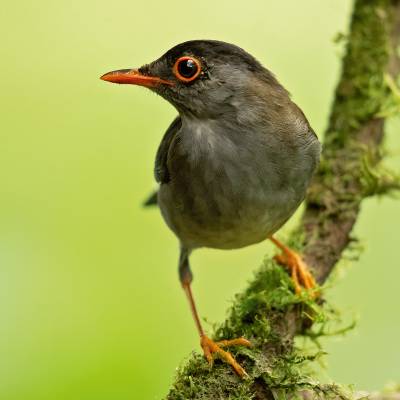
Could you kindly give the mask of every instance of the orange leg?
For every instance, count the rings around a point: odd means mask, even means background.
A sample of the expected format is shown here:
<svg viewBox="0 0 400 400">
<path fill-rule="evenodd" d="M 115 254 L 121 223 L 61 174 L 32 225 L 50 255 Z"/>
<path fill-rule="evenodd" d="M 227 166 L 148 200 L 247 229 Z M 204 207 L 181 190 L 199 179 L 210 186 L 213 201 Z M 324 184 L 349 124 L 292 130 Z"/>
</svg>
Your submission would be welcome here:
<svg viewBox="0 0 400 400">
<path fill-rule="evenodd" d="M 230 353 L 222 349 L 222 347 L 237 346 L 237 345 L 246 346 L 251 346 L 251 343 L 243 337 L 231 340 L 224 340 L 217 342 L 214 341 L 206 335 L 202 327 L 197 311 L 191 290 L 190 283 L 183 283 L 183 288 L 187 296 L 196 325 L 200 335 L 200 343 L 205 357 L 211 366 L 213 363 L 213 354 L 217 355 L 232 367 L 240 377 L 248 376 L 246 372 Z"/>
<path fill-rule="evenodd" d="M 301 294 L 302 288 L 309 289 L 313 289 L 317 286 L 314 278 L 307 266 L 298 253 L 292 250 L 273 237 L 268 238 L 280 249 L 282 250 L 282 253 L 273 258 L 280 264 L 285 266 L 289 269 L 294 285 L 296 294 Z"/>
</svg>

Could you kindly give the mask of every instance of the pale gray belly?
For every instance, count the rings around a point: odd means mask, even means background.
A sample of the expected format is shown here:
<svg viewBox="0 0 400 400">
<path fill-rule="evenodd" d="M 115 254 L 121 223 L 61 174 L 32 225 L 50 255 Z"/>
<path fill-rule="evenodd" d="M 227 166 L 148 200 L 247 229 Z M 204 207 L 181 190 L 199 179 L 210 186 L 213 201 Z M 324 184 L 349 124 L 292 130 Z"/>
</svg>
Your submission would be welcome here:
<svg viewBox="0 0 400 400">
<path fill-rule="evenodd" d="M 230 249 L 244 247 L 264 240 L 278 230 L 294 212 L 302 201 L 304 194 L 288 188 L 277 191 L 271 191 L 269 187 L 254 181 L 242 182 L 242 187 L 235 191 L 226 180 L 216 179 L 216 181 L 206 184 L 202 182 L 190 185 L 175 182 L 171 184 L 161 185 L 159 193 L 159 204 L 162 214 L 168 225 L 175 233 L 185 247 L 190 248 L 206 247 L 224 249 Z"/>
</svg>

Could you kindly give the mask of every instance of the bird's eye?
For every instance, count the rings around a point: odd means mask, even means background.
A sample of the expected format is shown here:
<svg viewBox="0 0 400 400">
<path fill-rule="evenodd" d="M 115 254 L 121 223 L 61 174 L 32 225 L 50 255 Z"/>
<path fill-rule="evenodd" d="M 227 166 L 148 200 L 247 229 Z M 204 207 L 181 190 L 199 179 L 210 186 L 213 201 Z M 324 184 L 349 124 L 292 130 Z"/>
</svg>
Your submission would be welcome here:
<svg viewBox="0 0 400 400">
<path fill-rule="evenodd" d="M 196 58 L 184 56 L 179 58 L 174 64 L 173 71 L 176 77 L 183 82 L 187 83 L 195 80 L 199 75 L 201 71 L 201 64 Z"/>
</svg>

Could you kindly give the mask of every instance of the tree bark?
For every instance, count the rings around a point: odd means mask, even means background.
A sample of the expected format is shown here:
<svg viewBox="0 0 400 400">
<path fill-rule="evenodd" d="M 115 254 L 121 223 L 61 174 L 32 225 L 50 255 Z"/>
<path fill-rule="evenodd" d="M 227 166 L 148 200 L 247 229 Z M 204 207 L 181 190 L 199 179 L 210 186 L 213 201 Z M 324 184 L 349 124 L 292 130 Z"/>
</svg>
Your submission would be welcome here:
<svg viewBox="0 0 400 400">
<path fill-rule="evenodd" d="M 306 202 L 306 208 L 299 227 L 289 238 L 289 244 L 303 252 L 306 261 L 312 268 L 319 283 L 323 283 L 351 241 L 351 232 L 359 214 L 362 201 L 369 196 L 385 193 L 400 186 L 398 180 L 380 169 L 382 140 L 384 135 L 385 118 L 398 108 L 392 89 L 400 70 L 398 49 L 400 42 L 400 0 L 356 0 L 347 41 L 341 76 L 337 87 L 327 130 L 325 134 L 323 155 L 320 167 L 310 187 Z M 207 400 L 238 399 L 242 400 L 287 399 L 298 398 L 313 399 L 317 398 L 326 399 L 349 398 L 350 394 L 336 384 L 325 385 L 317 382 L 306 371 L 304 362 L 317 358 L 318 354 L 305 354 L 294 346 L 295 335 L 307 335 L 314 339 L 324 334 L 324 326 L 329 314 L 321 299 L 316 301 L 309 295 L 294 296 L 292 285 L 285 271 L 271 260 L 266 260 L 247 289 L 237 296 L 226 321 L 216 329 L 215 339 L 244 336 L 252 341 L 252 349 L 237 349 L 233 353 L 249 374 L 248 379 L 239 379 L 228 366 L 217 360 L 211 369 L 201 355 L 194 354 L 178 372 L 172 388 L 167 396 L 168 400 L 198 399 Z M 396 399 L 400 396 L 396 393 L 386 396 L 371 395 L 371 399 Z M 313 330 L 312 325 L 318 325 L 318 330 Z"/>
<path fill-rule="evenodd" d="M 400 7 L 398 1 L 356 1 L 348 40 L 347 51 L 343 61 L 342 75 L 336 90 L 335 100 L 332 109 L 329 126 L 325 135 L 325 144 L 323 164 L 315 178 L 307 199 L 307 207 L 303 219 L 303 224 L 306 234 L 305 259 L 314 268 L 320 283 L 328 277 L 330 272 L 351 240 L 350 234 L 359 213 L 361 202 L 365 197 L 382 193 L 393 188 L 398 188 L 399 182 L 389 176 L 369 174 L 368 168 L 374 169 L 380 161 L 380 147 L 384 134 L 384 118 L 380 117 L 388 94 L 388 88 L 385 84 L 385 76 L 390 76 L 396 81 L 400 68 L 398 49 L 400 38 Z"/>
</svg>

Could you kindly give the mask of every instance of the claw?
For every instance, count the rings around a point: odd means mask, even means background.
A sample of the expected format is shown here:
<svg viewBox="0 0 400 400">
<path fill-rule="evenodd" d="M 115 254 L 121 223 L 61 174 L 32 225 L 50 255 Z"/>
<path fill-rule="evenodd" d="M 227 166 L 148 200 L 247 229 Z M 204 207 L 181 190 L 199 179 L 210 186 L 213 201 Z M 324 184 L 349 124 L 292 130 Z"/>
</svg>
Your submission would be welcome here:
<svg viewBox="0 0 400 400">
<path fill-rule="evenodd" d="M 250 346 L 251 344 L 248 340 L 244 338 L 240 338 L 231 340 L 224 340 L 217 342 L 215 342 L 207 336 L 203 335 L 200 342 L 205 357 L 212 367 L 213 361 L 213 354 L 217 354 L 227 363 L 232 366 L 232 367 L 239 376 L 242 377 L 248 376 L 246 372 L 234 358 L 232 354 L 222 349 L 221 347 L 226 347 L 239 345 L 246 346 Z"/>
<path fill-rule="evenodd" d="M 296 252 L 287 247 L 275 239 L 276 238 L 270 238 L 282 251 L 282 253 L 274 257 L 275 261 L 282 265 L 287 267 L 291 273 L 291 278 L 293 282 L 296 294 L 300 294 L 303 288 L 307 290 L 311 289 L 315 289 L 317 285 L 315 280 L 308 267 L 302 259 L 300 255 Z M 311 294 L 313 298 L 318 296 L 318 292 L 314 292 Z"/>
<path fill-rule="evenodd" d="M 251 346 L 251 342 L 248 340 L 242 337 L 240 338 L 229 340 L 222 340 L 215 343 L 220 347 L 240 346 L 252 347 Z"/>
</svg>

